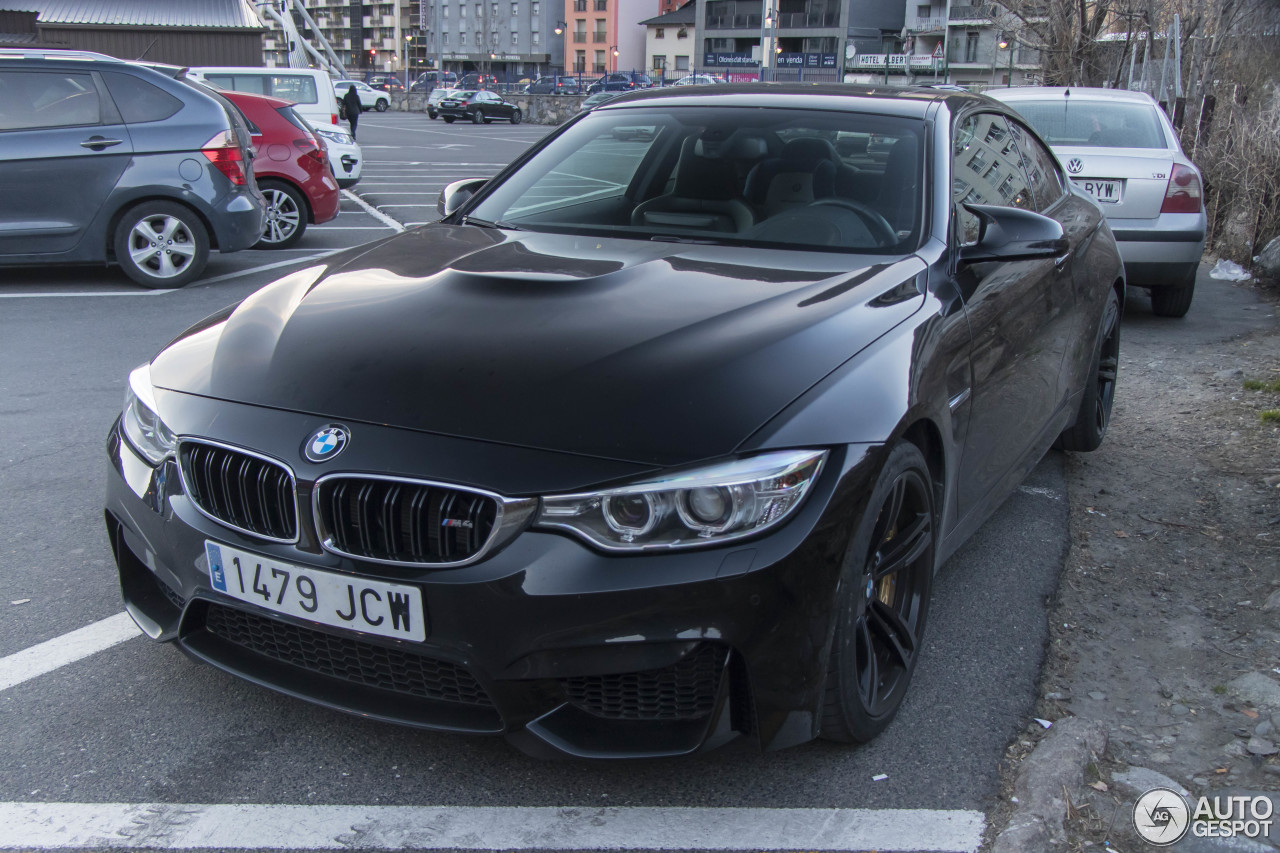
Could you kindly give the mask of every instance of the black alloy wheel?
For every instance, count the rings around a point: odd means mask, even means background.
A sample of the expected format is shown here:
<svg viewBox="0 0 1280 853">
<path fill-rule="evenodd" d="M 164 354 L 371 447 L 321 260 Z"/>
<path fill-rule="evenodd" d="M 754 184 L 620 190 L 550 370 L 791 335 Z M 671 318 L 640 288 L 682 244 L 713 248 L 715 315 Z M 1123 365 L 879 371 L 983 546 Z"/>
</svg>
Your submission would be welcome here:
<svg viewBox="0 0 1280 853">
<path fill-rule="evenodd" d="M 919 449 L 907 441 L 894 446 L 880 473 L 867 508 L 856 529 L 847 552 L 839 584 L 835 633 L 829 659 L 821 737 L 841 743 L 865 743 L 876 737 L 892 720 L 902 704 L 918 660 L 928 610 L 935 560 L 933 492 L 929 469 Z"/>
<path fill-rule="evenodd" d="M 522 119 L 522 114 L 521 110 L 517 108 L 512 112 L 510 119 L 511 124 L 516 125 L 521 123 Z"/>
<path fill-rule="evenodd" d="M 474 124 L 480 124 L 484 120 L 483 111 L 478 107 L 471 113 L 471 119 Z"/>
<path fill-rule="evenodd" d="M 1109 425 L 1117 386 L 1120 342 L 1120 303 L 1116 291 L 1111 289 L 1105 304 L 1099 329 L 1099 335 L 1074 425 L 1062 432 L 1057 443 L 1059 449 L 1081 452 L 1096 450 L 1103 441 Z"/>
</svg>

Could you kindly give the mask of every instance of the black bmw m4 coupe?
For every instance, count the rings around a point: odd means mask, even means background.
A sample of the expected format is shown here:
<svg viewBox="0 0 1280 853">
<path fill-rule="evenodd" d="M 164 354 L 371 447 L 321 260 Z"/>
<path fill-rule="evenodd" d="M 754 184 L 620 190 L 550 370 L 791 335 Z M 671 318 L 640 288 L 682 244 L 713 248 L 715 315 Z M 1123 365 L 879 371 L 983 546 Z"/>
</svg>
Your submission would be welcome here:
<svg viewBox="0 0 1280 853">
<path fill-rule="evenodd" d="M 920 657 L 934 573 L 1053 446 L 1087 452 L 1103 441 L 1114 399 L 1124 278 L 1115 243 L 1097 204 L 1070 184 L 1052 153 L 1008 106 L 964 92 L 750 84 L 630 93 L 572 119 L 489 181 L 458 181 L 440 194 L 441 221 L 316 262 L 194 326 L 130 375 L 123 413 L 110 432 L 106 519 L 128 611 L 149 636 L 259 685 L 343 711 L 411 726 L 505 737 L 531 754 L 610 758 L 684 755 L 742 737 L 767 750 L 821 738 L 864 743 L 892 722 Z"/>
</svg>

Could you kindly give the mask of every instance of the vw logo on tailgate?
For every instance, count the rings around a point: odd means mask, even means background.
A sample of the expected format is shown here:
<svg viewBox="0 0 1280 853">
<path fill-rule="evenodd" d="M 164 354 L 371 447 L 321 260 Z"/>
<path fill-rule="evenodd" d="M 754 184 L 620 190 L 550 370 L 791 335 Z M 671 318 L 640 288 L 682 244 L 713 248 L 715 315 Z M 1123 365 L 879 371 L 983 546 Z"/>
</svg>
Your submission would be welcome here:
<svg viewBox="0 0 1280 853">
<path fill-rule="evenodd" d="M 307 460 L 318 463 L 327 462 L 343 451 L 349 441 L 350 433 L 346 427 L 338 424 L 330 424 L 314 432 L 303 443 L 303 455 Z"/>
<path fill-rule="evenodd" d="M 1066 165 L 1068 171 L 1073 174 L 1079 174 L 1083 169 L 1083 162 L 1078 158 L 1071 158 Z"/>
</svg>

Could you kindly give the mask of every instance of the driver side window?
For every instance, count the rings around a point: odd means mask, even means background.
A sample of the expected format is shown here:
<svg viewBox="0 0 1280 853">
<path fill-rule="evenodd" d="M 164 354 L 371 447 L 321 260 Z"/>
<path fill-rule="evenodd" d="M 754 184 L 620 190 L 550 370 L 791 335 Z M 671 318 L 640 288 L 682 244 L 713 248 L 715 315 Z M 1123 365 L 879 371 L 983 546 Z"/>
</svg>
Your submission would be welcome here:
<svg viewBox="0 0 1280 853">
<path fill-rule="evenodd" d="M 971 245 L 977 242 L 979 235 L 979 219 L 963 207 L 964 203 L 1008 206 L 1031 209 L 1032 202 L 1015 137 L 1002 115 L 991 113 L 978 113 L 966 117 L 955 126 L 952 139 L 951 194 L 955 240 L 961 245 Z"/>
</svg>

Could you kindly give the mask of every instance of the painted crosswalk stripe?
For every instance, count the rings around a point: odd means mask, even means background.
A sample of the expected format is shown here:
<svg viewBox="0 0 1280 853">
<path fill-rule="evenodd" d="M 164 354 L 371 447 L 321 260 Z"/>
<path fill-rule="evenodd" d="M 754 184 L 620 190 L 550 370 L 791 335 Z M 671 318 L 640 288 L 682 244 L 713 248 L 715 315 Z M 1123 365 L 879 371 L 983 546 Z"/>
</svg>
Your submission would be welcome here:
<svg viewBox="0 0 1280 853">
<path fill-rule="evenodd" d="M 490 807 L 240 805 L 0 802 L 0 849 L 32 850 L 141 847 L 164 850 L 203 848 L 238 850 L 364 849 L 525 850 L 657 850 L 898 851 L 902 853 L 977 853 L 986 821 L 981 812 L 964 810 L 704 808 Z"/>
<path fill-rule="evenodd" d="M 12 654 L 0 659 L 0 690 L 4 690 L 104 650 L 142 634 L 127 613 L 120 613 L 113 616 Z M 0 817 L 0 826 L 5 825 Z"/>
</svg>

